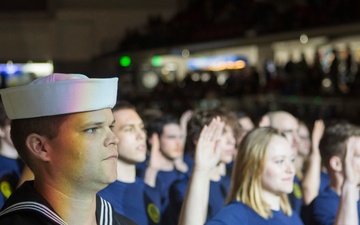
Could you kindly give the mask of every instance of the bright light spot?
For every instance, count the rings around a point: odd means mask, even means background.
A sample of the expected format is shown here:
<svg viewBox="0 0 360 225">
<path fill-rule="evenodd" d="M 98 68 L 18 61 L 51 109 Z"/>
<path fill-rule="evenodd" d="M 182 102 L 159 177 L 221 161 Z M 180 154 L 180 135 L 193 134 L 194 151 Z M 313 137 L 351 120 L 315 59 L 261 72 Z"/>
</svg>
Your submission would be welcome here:
<svg viewBox="0 0 360 225">
<path fill-rule="evenodd" d="M 122 56 L 119 60 L 119 64 L 124 67 L 126 67 L 130 66 L 131 62 L 131 58 L 128 56 Z"/>
<path fill-rule="evenodd" d="M 145 73 L 142 78 L 143 79 L 141 79 L 144 86 L 145 87 L 149 89 L 151 89 L 155 87 L 159 82 L 159 78 L 157 74 L 151 71 L 147 71 L 149 72 L 145 72 Z"/>
<path fill-rule="evenodd" d="M 157 66 L 155 67 L 160 66 L 162 65 L 162 57 L 160 56 L 154 56 L 151 61 L 153 66 Z"/>
<path fill-rule="evenodd" d="M 17 70 L 17 65 L 16 67 L 10 59 L 8 62 L 7 60 L 7 70 L 8 74 L 14 74 Z"/>
<path fill-rule="evenodd" d="M 245 61 L 241 60 L 237 60 L 235 63 L 236 65 L 236 69 L 241 69 L 245 67 L 246 65 Z"/>
<path fill-rule="evenodd" d="M 182 57 L 186 58 L 190 56 L 190 51 L 187 49 L 182 50 L 182 54 L 181 52 L 182 56 Z"/>
<path fill-rule="evenodd" d="M 322 80 L 322 86 L 326 88 L 329 88 L 330 87 L 332 83 L 330 79 L 328 78 L 326 78 Z"/>
<path fill-rule="evenodd" d="M 163 68 L 162 67 L 161 72 L 163 75 L 168 75 L 169 74 L 169 70 L 167 68 Z"/>
<path fill-rule="evenodd" d="M 210 74 L 208 73 L 202 73 L 201 77 L 201 81 L 206 82 L 208 82 L 210 79 Z"/>
<path fill-rule="evenodd" d="M 196 82 L 200 80 L 200 75 L 197 73 L 195 73 L 191 75 L 191 77 L 192 81 Z"/>
<path fill-rule="evenodd" d="M 172 71 L 176 71 L 178 67 L 177 66 L 175 63 L 169 63 L 164 66 L 167 70 Z"/>
<path fill-rule="evenodd" d="M 226 73 L 220 73 L 217 77 L 217 82 L 220 86 L 224 85 L 226 81 L 228 78 L 228 74 Z"/>
<path fill-rule="evenodd" d="M 51 63 L 26 63 L 28 64 L 24 64 L 23 69 L 24 73 L 25 71 L 28 73 L 33 73 L 37 75 L 38 76 L 45 76 L 53 73 L 54 69 L 53 64 Z"/>
<path fill-rule="evenodd" d="M 233 70 L 234 69 L 243 69 L 246 65 L 246 63 L 242 60 L 238 60 L 234 62 L 230 61 L 228 61 L 220 62 L 209 67 L 208 69 L 212 70 L 213 71 Z"/>
<path fill-rule="evenodd" d="M 308 36 L 304 34 L 303 33 L 300 37 L 300 42 L 303 44 L 307 44 L 308 42 Z"/>
</svg>

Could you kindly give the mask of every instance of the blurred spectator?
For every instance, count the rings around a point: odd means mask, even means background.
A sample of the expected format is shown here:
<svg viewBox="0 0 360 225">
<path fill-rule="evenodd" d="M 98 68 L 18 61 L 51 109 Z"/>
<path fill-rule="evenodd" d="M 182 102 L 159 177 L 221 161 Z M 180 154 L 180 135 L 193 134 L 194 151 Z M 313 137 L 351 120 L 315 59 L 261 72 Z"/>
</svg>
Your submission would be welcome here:
<svg viewBox="0 0 360 225">
<path fill-rule="evenodd" d="M 19 157 L 18 153 L 16 150 L 10 137 L 10 124 L 11 122 L 6 113 L 3 105 L 0 101 L 0 188 L 0 209 L 5 202 L 15 190 L 17 188 L 22 172 L 25 165 L 23 161 Z"/>
<path fill-rule="evenodd" d="M 333 49 L 332 52 L 332 59 L 329 70 L 328 74 L 331 81 L 332 89 L 333 87 L 333 92 L 335 95 L 340 93 L 339 86 L 339 62 L 338 51 L 335 49 Z"/>
</svg>

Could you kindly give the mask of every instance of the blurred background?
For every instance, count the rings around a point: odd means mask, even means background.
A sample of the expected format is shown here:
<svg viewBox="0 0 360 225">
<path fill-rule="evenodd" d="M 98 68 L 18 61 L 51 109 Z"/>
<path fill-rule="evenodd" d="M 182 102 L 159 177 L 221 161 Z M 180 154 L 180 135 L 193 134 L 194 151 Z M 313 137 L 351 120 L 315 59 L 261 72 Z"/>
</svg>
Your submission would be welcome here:
<svg viewBox="0 0 360 225">
<path fill-rule="evenodd" d="M 5 0 L 0 2 L 0 67 L 2 88 L 26 84 L 35 78 L 55 72 L 68 73 L 82 73 L 92 77 L 119 77 L 119 98 L 128 100 L 142 109 L 154 108 L 179 115 L 189 108 L 208 108 L 223 105 L 235 110 L 247 112 L 255 122 L 266 111 L 280 109 L 287 110 L 310 124 L 316 119 L 346 118 L 355 123 L 359 123 L 360 97 L 360 2 L 355 0 L 246 0 L 158 0 L 154 1 L 138 0 L 84 0 L 80 1 L 60 0 Z"/>
</svg>

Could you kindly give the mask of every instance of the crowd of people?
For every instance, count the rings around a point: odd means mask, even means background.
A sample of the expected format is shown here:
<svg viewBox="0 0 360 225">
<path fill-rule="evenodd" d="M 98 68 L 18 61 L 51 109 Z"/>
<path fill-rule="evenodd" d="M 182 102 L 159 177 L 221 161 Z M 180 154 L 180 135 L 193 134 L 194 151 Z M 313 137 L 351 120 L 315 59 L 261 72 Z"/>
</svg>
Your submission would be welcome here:
<svg viewBox="0 0 360 225">
<path fill-rule="evenodd" d="M 309 225 L 320 224 L 359 224 L 360 206 L 359 196 L 360 142 L 360 127 L 344 118 L 328 120 L 318 119 L 309 124 L 296 115 L 284 110 L 272 110 L 265 113 L 256 121 L 246 112 L 234 111 L 223 105 L 205 108 L 189 108 L 178 115 L 152 108 L 139 110 L 135 104 L 117 97 L 117 78 L 92 78 L 79 74 L 53 74 L 35 80 L 27 85 L 0 90 L 3 107 L 0 112 L 0 183 L 1 187 L 0 204 L 0 224 L 137 224 L 141 225 L 160 224 L 166 225 L 283 224 Z"/>
<path fill-rule="evenodd" d="M 249 65 L 242 69 L 235 70 L 215 71 L 200 70 L 198 71 L 191 71 L 180 81 L 160 83 L 153 91 L 152 96 L 156 95 L 163 96 L 163 92 L 173 90 L 176 94 L 183 94 L 186 99 L 188 96 L 200 98 L 208 91 L 215 90 L 220 97 L 240 97 L 244 95 L 269 94 L 269 93 L 288 96 L 290 95 L 307 96 L 340 97 L 356 97 L 360 95 L 358 89 L 360 77 L 360 67 L 359 60 L 351 49 L 348 47 L 343 49 L 335 48 L 330 49 L 326 52 L 322 52 L 318 49 L 313 56 L 314 60 L 311 61 L 302 54 L 300 59 L 295 60 L 293 56 L 289 56 L 289 60 L 281 63 L 274 59 L 266 59 L 263 63 L 263 68 L 260 73 L 259 68 Z M 219 84 L 219 76 L 224 74 L 227 75 L 225 80 Z M 209 78 L 204 81 L 201 76 L 208 76 Z M 195 75 L 200 78 L 194 79 Z"/>
<path fill-rule="evenodd" d="M 359 3 L 354 0 L 341 1 L 335 0 L 324 1 L 318 0 L 311 0 L 289 1 L 275 0 L 269 1 L 265 0 L 259 1 L 254 0 L 248 1 L 222 0 L 189 0 L 186 5 L 167 21 L 159 15 L 150 16 L 147 22 L 142 27 L 129 29 L 124 38 L 120 39 L 119 50 L 125 51 L 176 45 L 190 43 L 229 39 L 236 37 L 240 38 L 271 34 L 278 32 L 295 31 L 359 22 Z"/>
<path fill-rule="evenodd" d="M 355 100 L 359 97 L 360 73 L 359 64 L 353 52 L 347 48 L 339 50 L 335 49 L 328 52 L 330 58 L 325 65 L 323 57 L 318 50 L 314 57 L 314 62 L 310 63 L 303 58 L 299 61 L 290 60 L 279 66 L 271 59 L 271 65 L 264 63 L 264 74 L 259 73 L 256 68 L 250 66 L 240 70 L 232 70 L 219 72 L 209 71 L 195 71 L 187 74 L 183 80 L 170 82 L 160 81 L 156 87 L 143 93 L 139 91 L 127 92 L 121 90 L 121 83 L 119 93 L 120 97 L 130 100 L 142 110 L 151 107 L 178 115 L 189 108 L 209 108 L 230 102 L 230 107 L 236 110 L 240 108 L 251 114 L 253 119 L 257 120 L 267 111 L 278 109 L 283 109 L 299 116 L 309 124 L 319 117 L 326 119 L 345 116 L 352 122 L 359 123 L 357 115 L 360 111 L 360 104 Z M 222 83 L 217 82 L 222 73 L 227 73 L 229 77 Z M 209 77 L 205 80 L 200 79 L 203 75 Z M 128 90 L 128 84 L 124 90 Z"/>
</svg>

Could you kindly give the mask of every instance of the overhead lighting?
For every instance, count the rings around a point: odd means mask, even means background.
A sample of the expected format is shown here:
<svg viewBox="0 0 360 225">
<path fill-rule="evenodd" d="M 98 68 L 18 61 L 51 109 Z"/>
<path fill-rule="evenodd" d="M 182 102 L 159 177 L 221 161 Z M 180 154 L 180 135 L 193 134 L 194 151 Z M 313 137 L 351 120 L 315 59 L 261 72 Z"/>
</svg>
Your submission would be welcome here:
<svg viewBox="0 0 360 225">
<path fill-rule="evenodd" d="M 307 35 L 306 34 L 302 34 L 300 37 L 300 43 L 303 44 L 307 44 L 309 39 Z"/>
</svg>

